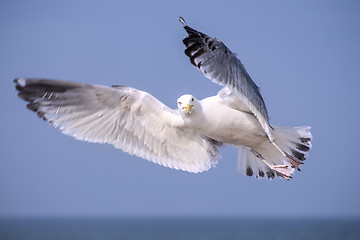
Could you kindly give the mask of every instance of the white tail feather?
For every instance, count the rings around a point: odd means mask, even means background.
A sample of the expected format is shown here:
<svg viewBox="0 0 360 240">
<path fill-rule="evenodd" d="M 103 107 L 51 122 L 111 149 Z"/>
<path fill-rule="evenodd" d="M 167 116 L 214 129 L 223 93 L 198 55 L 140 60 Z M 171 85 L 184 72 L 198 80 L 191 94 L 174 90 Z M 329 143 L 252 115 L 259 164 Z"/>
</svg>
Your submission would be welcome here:
<svg viewBox="0 0 360 240">
<path fill-rule="evenodd" d="M 273 133 L 274 137 L 274 142 L 266 142 L 253 148 L 245 147 L 240 148 L 238 159 L 238 170 L 243 173 L 249 176 L 262 177 L 266 177 L 271 179 L 275 177 L 280 177 L 288 179 L 292 177 L 293 172 L 297 169 L 300 170 L 299 167 L 308 156 L 308 152 L 312 146 L 311 144 L 312 136 L 310 131 L 311 127 L 274 127 Z"/>
</svg>

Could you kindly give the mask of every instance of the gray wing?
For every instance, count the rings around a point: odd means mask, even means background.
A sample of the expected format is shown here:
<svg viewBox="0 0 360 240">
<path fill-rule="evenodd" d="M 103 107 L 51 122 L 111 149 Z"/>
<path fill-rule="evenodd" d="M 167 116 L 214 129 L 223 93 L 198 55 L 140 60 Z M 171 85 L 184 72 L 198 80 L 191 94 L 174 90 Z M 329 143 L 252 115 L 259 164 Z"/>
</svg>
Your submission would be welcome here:
<svg viewBox="0 0 360 240">
<path fill-rule="evenodd" d="M 61 130 L 64 134 L 72 136 L 77 139 L 90 142 L 109 143 L 122 150 L 167 167 L 193 172 L 201 172 L 207 170 L 216 163 L 218 156 L 217 147 L 207 138 L 198 134 L 195 130 L 181 128 L 183 121 L 178 111 L 171 109 L 146 92 L 123 86 L 111 87 L 42 79 L 15 79 L 19 97 L 30 103 L 26 106 L 42 118 Z"/>
<path fill-rule="evenodd" d="M 186 25 L 184 19 L 180 17 L 180 22 L 182 22 L 188 35 L 183 41 L 183 42 L 186 47 L 185 54 L 190 57 L 191 63 L 199 69 L 207 78 L 220 85 L 226 87 L 235 93 L 239 98 L 253 113 L 257 118 L 271 141 L 274 140 L 271 133 L 268 114 L 264 101 L 259 91 L 259 89 L 249 75 L 239 59 L 220 41 L 215 38 L 212 38 Z"/>
</svg>

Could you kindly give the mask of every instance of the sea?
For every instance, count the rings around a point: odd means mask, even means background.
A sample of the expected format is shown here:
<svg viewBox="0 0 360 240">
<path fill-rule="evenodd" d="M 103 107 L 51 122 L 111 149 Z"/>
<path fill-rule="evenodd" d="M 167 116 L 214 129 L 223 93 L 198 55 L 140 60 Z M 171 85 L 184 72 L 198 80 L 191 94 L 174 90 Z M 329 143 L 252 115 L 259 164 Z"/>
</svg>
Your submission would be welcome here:
<svg viewBox="0 0 360 240">
<path fill-rule="evenodd" d="M 0 240 L 90 240 L 94 239 L 107 240 L 176 240 L 180 239 L 193 240 L 224 240 L 228 239 L 255 240 L 294 240 L 311 239 L 316 240 L 320 239 L 329 240 L 360 240 L 360 219 L 308 218 L 245 218 L 223 217 L 193 217 L 191 218 L 18 218 L 0 219 Z"/>
</svg>

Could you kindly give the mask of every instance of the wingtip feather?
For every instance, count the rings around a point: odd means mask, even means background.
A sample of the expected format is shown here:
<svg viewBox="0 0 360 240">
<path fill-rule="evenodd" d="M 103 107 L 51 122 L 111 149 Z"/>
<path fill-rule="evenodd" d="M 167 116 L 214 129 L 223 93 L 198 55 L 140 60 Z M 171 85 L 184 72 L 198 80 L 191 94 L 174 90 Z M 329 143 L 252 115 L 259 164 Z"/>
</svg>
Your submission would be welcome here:
<svg viewBox="0 0 360 240">
<path fill-rule="evenodd" d="M 183 25 L 185 28 L 187 26 L 186 22 L 183 17 L 182 18 L 180 15 L 179 20 Z"/>
</svg>

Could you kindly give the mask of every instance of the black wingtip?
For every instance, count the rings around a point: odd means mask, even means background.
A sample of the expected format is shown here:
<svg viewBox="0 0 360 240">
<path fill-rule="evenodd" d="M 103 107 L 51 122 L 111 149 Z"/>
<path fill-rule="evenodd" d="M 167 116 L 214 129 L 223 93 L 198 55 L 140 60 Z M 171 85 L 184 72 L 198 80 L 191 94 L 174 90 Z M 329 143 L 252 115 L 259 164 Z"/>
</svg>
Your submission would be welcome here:
<svg viewBox="0 0 360 240">
<path fill-rule="evenodd" d="M 186 22 L 183 17 L 182 18 L 180 15 L 179 20 L 183 25 L 185 28 L 187 26 Z"/>
<path fill-rule="evenodd" d="M 18 84 L 22 82 L 22 81 L 25 82 L 26 80 L 26 78 L 16 78 L 12 81 L 17 84 Z"/>
<path fill-rule="evenodd" d="M 120 85 L 113 85 L 110 87 L 115 88 L 121 88 L 119 89 L 124 88 L 125 88 L 128 86 Z"/>
<path fill-rule="evenodd" d="M 246 170 L 246 175 L 248 176 L 252 176 L 253 175 L 253 171 L 249 166 Z"/>
<path fill-rule="evenodd" d="M 21 91 L 24 87 L 26 84 L 26 82 L 24 78 L 16 78 L 12 81 L 16 84 L 15 86 L 16 90 Z"/>
</svg>

